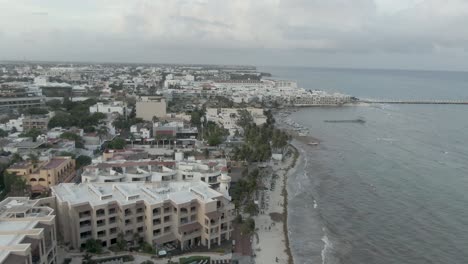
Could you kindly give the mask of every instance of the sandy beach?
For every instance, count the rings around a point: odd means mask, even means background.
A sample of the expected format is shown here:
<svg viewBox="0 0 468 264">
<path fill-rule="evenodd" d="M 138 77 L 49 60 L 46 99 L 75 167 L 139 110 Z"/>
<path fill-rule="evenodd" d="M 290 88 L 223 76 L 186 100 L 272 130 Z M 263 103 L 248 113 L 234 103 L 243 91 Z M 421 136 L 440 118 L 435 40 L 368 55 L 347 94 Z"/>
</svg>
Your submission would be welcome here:
<svg viewBox="0 0 468 264">
<path fill-rule="evenodd" d="M 260 264 L 281 263 L 286 264 L 293 263 L 289 248 L 288 236 L 284 233 L 287 229 L 287 193 L 285 187 L 287 176 L 295 171 L 292 167 L 295 163 L 295 159 L 294 155 L 284 158 L 284 161 L 272 166 L 272 173 L 263 179 L 263 184 L 269 190 L 260 191 L 259 200 L 260 214 L 254 217 L 256 225 L 256 233 L 254 236 L 252 245 L 255 256 L 255 263 Z"/>
</svg>

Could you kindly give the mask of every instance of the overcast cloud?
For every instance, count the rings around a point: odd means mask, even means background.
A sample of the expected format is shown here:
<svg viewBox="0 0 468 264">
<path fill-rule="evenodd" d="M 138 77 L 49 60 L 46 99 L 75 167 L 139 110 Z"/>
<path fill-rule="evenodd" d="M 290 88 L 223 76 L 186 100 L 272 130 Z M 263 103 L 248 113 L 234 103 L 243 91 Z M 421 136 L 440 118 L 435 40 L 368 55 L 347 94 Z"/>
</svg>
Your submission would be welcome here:
<svg viewBox="0 0 468 264">
<path fill-rule="evenodd" d="M 132 62 L 215 63 L 269 65 L 297 65 L 335 67 L 394 68 L 446 69 L 468 70 L 468 0 L 206 0 L 168 0 L 138 1 L 116 0 L 81 0 L 77 1 L 55 0 L 0 0 L 0 59 L 105 61 Z"/>
</svg>

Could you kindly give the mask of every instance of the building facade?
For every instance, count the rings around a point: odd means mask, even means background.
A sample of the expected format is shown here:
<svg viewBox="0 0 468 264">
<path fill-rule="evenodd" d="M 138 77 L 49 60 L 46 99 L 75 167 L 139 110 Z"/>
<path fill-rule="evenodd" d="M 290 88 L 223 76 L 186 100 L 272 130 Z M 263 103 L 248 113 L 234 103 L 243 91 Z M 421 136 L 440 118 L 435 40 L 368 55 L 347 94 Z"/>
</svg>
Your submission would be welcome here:
<svg viewBox="0 0 468 264">
<path fill-rule="evenodd" d="M 231 238 L 232 222 L 234 215 L 234 206 L 228 193 L 214 190 L 206 183 L 168 182 L 170 183 L 102 183 L 60 184 L 51 188 L 56 199 L 59 218 L 58 225 L 60 230 L 64 230 L 63 239 L 76 249 L 83 247 L 89 238 L 99 239 L 104 247 L 116 244 L 120 235 L 128 242 L 135 241 L 136 237 L 158 248 L 163 248 L 169 245 L 184 249 L 194 246 L 202 245 L 209 248 Z"/>
<path fill-rule="evenodd" d="M 74 182 L 76 174 L 75 167 L 75 160 L 70 157 L 55 157 L 47 161 L 34 163 L 29 161 L 19 162 L 12 165 L 7 169 L 7 172 L 16 174 L 18 177 L 22 177 L 31 188 L 31 192 L 41 192 L 49 190 L 51 186 L 64 182 Z"/>
<path fill-rule="evenodd" d="M 54 211 L 48 204 L 55 204 L 53 197 L 36 200 L 31 200 L 25 197 L 10 197 L 0 202 L 0 263 L 5 264 L 57 264 L 57 235 Z"/>
<path fill-rule="evenodd" d="M 142 97 L 137 100 L 136 105 L 136 116 L 143 119 L 144 120 L 148 121 L 152 121 L 154 116 L 158 117 L 159 118 L 165 118 L 166 116 L 166 102 L 164 98 L 160 97 L 152 96 L 154 97 Z"/>
<path fill-rule="evenodd" d="M 47 131 L 48 129 L 49 117 L 47 116 L 25 116 L 22 121 L 23 125 L 22 126 L 23 130 L 26 131 L 33 129 L 36 129 L 42 131 Z"/>
<path fill-rule="evenodd" d="M 107 104 L 100 102 L 94 105 L 89 107 L 90 113 L 94 113 L 98 112 L 106 114 L 117 113 L 123 116 L 127 116 L 127 108 L 125 103 L 123 102 L 116 101 L 111 103 Z"/>
</svg>

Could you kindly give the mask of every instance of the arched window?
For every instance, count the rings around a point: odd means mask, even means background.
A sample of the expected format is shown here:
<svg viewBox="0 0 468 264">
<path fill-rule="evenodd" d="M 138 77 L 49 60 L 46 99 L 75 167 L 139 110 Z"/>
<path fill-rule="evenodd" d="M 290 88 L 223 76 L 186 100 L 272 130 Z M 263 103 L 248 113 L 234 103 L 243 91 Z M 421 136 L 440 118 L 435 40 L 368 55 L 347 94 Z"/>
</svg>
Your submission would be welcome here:
<svg viewBox="0 0 468 264">
<path fill-rule="evenodd" d="M 43 178 L 39 178 L 40 183 L 41 182 L 44 181 L 47 181 Z"/>
<path fill-rule="evenodd" d="M 34 178 L 31 178 L 30 181 L 31 182 L 35 182 L 38 181 Z"/>
</svg>

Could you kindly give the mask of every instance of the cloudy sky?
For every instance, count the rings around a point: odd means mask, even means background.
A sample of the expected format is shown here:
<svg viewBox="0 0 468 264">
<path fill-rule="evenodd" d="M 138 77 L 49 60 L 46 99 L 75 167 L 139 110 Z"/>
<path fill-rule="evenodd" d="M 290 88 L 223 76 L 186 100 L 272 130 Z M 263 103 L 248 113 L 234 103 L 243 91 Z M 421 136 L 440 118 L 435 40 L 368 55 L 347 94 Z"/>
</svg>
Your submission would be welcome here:
<svg viewBox="0 0 468 264">
<path fill-rule="evenodd" d="M 196 63 L 315 66 L 323 67 L 446 69 L 468 70 L 468 0 L 149 0 L 145 1 L 133 0 L 0 0 L 0 60 L 18 60 L 140 62 Z"/>
</svg>

